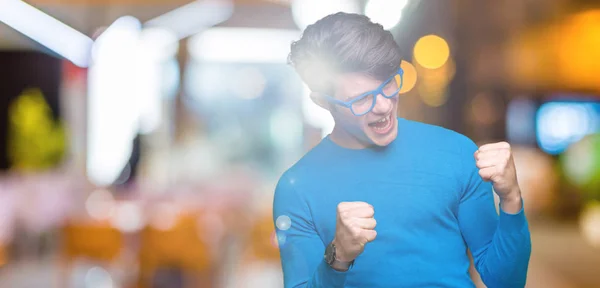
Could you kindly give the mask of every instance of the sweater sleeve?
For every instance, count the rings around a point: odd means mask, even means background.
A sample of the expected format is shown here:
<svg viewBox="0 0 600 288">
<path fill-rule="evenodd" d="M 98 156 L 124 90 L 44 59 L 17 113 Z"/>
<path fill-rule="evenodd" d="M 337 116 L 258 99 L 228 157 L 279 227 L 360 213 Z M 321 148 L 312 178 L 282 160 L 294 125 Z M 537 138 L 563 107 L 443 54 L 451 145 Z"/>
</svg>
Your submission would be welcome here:
<svg viewBox="0 0 600 288">
<path fill-rule="evenodd" d="M 466 242 L 473 255 L 475 266 L 487 288 L 504 287 L 525 287 L 528 267 L 531 251 L 531 243 L 527 220 L 523 209 L 515 214 L 508 214 L 500 209 L 499 216 L 496 211 L 491 183 L 483 181 L 478 172 L 473 155 L 477 148 L 476 144 L 469 140 L 467 144 L 462 146 L 461 162 L 463 163 L 462 177 L 466 183 L 463 185 L 464 189 L 459 206 L 458 219 L 461 231 Z"/>
<path fill-rule="evenodd" d="M 276 188 L 273 206 L 273 215 L 280 253 L 284 278 L 284 287 L 343 287 L 346 280 L 346 273 L 337 271 L 331 268 L 324 260 L 325 245 L 316 231 L 307 202 L 302 198 L 288 177 L 284 174 L 280 179 Z"/>
</svg>

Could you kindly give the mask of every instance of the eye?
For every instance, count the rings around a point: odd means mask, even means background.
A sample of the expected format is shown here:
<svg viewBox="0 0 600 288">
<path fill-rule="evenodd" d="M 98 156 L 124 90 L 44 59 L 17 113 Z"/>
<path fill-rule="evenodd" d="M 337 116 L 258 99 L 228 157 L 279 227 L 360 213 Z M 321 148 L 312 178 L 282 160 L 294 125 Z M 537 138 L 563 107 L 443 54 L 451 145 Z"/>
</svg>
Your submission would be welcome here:
<svg viewBox="0 0 600 288">
<path fill-rule="evenodd" d="M 370 95 L 366 95 L 366 96 L 360 99 L 353 103 L 358 104 L 362 104 L 367 102 L 367 101 L 370 97 Z"/>
<path fill-rule="evenodd" d="M 398 87 L 396 82 L 395 79 L 390 80 L 385 86 L 384 89 L 388 90 L 389 89 L 397 89 Z"/>
</svg>

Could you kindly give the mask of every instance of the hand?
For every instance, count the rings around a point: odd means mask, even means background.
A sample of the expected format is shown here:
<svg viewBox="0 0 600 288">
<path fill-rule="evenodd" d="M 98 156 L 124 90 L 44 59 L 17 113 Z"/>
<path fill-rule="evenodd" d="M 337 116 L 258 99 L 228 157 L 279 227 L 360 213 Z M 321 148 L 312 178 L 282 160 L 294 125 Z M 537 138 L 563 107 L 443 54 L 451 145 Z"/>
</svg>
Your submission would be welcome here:
<svg viewBox="0 0 600 288">
<path fill-rule="evenodd" d="M 363 252 L 366 243 L 373 241 L 376 237 L 377 233 L 374 229 L 376 225 L 373 206 L 364 202 L 340 202 L 337 208 L 337 219 L 334 243 L 336 246 L 336 259 L 343 262 L 350 262 Z"/>
<path fill-rule="evenodd" d="M 494 190 L 501 200 L 501 205 L 504 211 L 516 213 L 521 209 L 521 193 L 517 181 L 516 170 L 513 159 L 510 144 L 506 142 L 500 142 L 481 146 L 474 154 L 476 161 L 476 166 L 480 169 L 479 174 L 484 181 L 492 181 Z"/>
</svg>

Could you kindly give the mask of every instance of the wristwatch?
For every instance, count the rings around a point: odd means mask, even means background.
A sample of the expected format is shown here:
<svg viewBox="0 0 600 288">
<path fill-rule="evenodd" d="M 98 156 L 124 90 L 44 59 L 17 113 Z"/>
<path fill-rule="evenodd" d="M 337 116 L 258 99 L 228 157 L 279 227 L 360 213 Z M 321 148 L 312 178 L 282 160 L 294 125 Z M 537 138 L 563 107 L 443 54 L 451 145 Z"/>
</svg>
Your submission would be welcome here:
<svg viewBox="0 0 600 288">
<path fill-rule="evenodd" d="M 334 243 L 332 242 L 326 247 L 324 257 L 326 263 L 335 270 L 345 272 L 343 271 L 348 271 L 353 265 L 354 264 L 354 260 L 353 260 L 349 262 L 345 262 L 339 261 L 336 257 L 336 247 Z"/>
</svg>

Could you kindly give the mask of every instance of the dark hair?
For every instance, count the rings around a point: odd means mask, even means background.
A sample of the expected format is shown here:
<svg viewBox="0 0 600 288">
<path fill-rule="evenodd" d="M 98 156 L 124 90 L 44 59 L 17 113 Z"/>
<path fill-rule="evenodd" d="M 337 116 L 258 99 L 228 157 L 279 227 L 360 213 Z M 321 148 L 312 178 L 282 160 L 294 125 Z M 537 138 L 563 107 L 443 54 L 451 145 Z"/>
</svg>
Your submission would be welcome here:
<svg viewBox="0 0 600 288">
<path fill-rule="evenodd" d="M 288 63 L 294 67 L 300 76 L 312 91 L 332 93 L 331 81 L 332 76 L 338 73 L 363 73 L 377 79 L 384 80 L 391 76 L 398 68 L 401 62 L 401 56 L 400 49 L 390 32 L 385 30 L 382 25 L 374 23 L 367 17 L 363 15 L 340 12 L 324 17 L 305 29 L 301 38 L 291 44 L 291 51 L 288 57 Z M 329 71 L 329 77 L 325 76 L 322 70 L 325 66 Z"/>
</svg>

